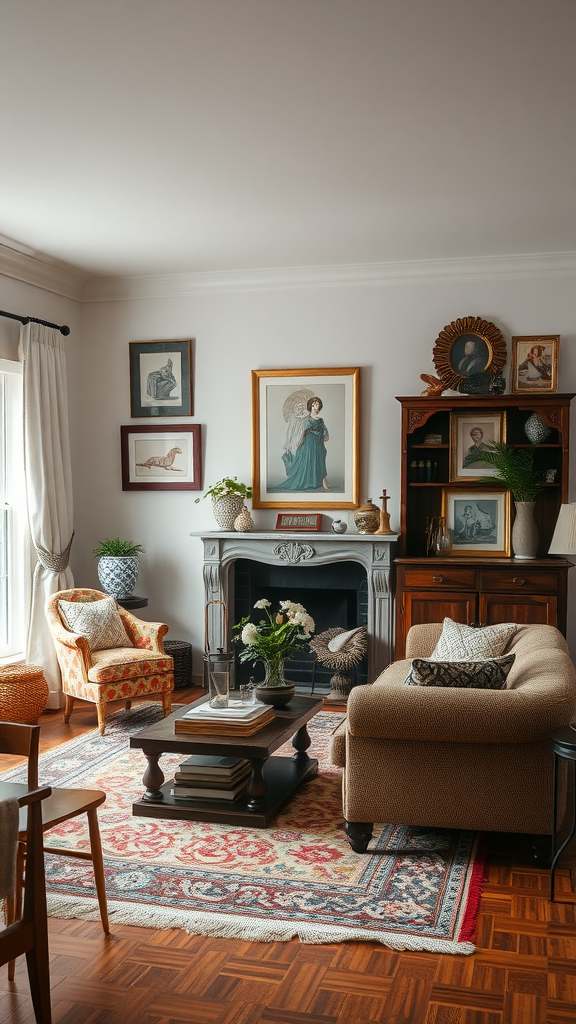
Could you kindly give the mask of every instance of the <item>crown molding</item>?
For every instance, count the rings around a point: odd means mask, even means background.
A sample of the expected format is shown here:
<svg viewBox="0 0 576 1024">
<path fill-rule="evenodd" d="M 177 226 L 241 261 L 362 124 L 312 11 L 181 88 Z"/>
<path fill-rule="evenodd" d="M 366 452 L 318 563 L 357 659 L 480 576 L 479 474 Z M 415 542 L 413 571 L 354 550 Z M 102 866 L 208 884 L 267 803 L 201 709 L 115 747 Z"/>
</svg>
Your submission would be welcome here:
<svg viewBox="0 0 576 1024">
<path fill-rule="evenodd" d="M 23 282 L 76 301 L 81 302 L 88 274 L 78 268 L 32 249 L 20 243 L 0 235 L 0 274 Z"/>
<path fill-rule="evenodd" d="M 196 272 L 161 275 L 90 277 L 86 283 L 83 295 L 84 301 L 99 302 L 149 298 L 171 298 L 216 292 L 236 292 L 306 288 L 396 284 L 456 282 L 499 278 L 516 279 L 576 276 L 576 252 L 487 257 L 315 266 L 212 272 Z"/>
</svg>

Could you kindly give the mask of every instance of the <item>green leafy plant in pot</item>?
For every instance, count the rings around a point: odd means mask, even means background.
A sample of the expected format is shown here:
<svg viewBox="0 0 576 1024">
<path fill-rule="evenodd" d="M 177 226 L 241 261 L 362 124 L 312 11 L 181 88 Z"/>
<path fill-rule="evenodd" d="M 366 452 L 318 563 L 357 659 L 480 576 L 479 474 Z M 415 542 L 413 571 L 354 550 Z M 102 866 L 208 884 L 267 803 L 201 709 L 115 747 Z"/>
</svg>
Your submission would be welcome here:
<svg viewBox="0 0 576 1024">
<path fill-rule="evenodd" d="M 224 530 L 234 530 L 234 524 L 236 519 L 245 508 L 243 500 L 252 498 L 252 487 L 243 483 L 236 476 L 220 479 L 206 491 L 203 497 L 210 497 L 212 501 L 212 509 L 218 526 Z M 196 503 L 203 499 L 197 498 Z"/>
<path fill-rule="evenodd" d="M 503 442 L 492 441 L 482 452 L 482 461 L 496 470 L 495 476 L 481 478 L 480 482 L 490 484 L 500 484 L 510 491 L 514 500 L 516 513 L 512 530 L 512 545 L 514 557 L 524 559 L 536 558 L 539 538 L 534 516 L 535 501 L 542 489 L 542 472 L 536 463 L 535 446 L 524 448 L 516 448 Z M 474 464 L 478 459 L 477 454 L 464 458 L 464 466 Z"/>
<path fill-rule="evenodd" d="M 92 554 L 99 558 L 98 567 L 98 575 L 102 590 L 117 599 L 124 599 L 131 596 L 135 587 L 139 570 L 139 555 L 146 552 L 142 545 L 118 538 L 102 540 Z"/>
</svg>

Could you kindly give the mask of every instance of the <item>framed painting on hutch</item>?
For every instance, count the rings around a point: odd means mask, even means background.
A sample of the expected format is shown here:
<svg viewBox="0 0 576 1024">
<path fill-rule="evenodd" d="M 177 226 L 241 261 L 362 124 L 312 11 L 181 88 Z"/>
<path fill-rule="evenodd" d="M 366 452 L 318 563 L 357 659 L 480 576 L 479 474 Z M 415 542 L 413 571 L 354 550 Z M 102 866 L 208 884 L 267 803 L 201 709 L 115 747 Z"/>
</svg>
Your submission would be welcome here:
<svg viewBox="0 0 576 1024">
<path fill-rule="evenodd" d="M 482 451 L 490 447 L 490 442 L 505 442 L 506 414 L 502 412 L 452 412 L 450 416 L 450 482 L 478 480 L 482 477 L 494 476 L 498 473 L 495 468 L 482 461 Z"/>
<path fill-rule="evenodd" d="M 264 370 L 252 370 L 252 409 L 253 507 L 291 510 L 344 509 L 357 507 L 359 498 L 359 394 L 360 368 L 339 368 Z"/>
<path fill-rule="evenodd" d="M 451 556 L 506 557 L 510 556 L 510 492 L 498 490 L 493 491 L 453 489 L 445 488 L 442 493 L 442 514 L 445 518 L 447 528 L 452 534 Z"/>
<path fill-rule="evenodd" d="M 514 394 L 533 393 L 555 393 L 558 389 L 558 359 L 560 335 L 548 335 L 544 336 L 512 336 L 511 377 L 511 389 Z"/>
<path fill-rule="evenodd" d="M 191 362 L 191 339 L 178 340 L 139 342 L 129 342 L 130 362 L 130 380 L 131 414 L 132 418 L 189 416 L 193 414 L 192 401 Z"/>
<path fill-rule="evenodd" d="M 201 424 L 154 424 L 121 426 L 122 490 L 202 490 L 201 434 Z"/>
</svg>

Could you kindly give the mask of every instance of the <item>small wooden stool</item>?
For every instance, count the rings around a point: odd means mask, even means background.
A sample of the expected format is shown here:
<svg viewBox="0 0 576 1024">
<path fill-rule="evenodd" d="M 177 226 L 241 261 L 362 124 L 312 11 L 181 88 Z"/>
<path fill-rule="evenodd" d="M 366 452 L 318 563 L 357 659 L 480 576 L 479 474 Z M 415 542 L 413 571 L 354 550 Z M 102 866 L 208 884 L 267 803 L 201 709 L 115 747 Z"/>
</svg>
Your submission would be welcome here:
<svg viewBox="0 0 576 1024">
<path fill-rule="evenodd" d="M 49 693 L 49 689 L 41 666 L 17 664 L 0 667 L 0 721 L 13 722 L 25 724 L 37 724 L 40 715 L 45 708 Z"/>
</svg>

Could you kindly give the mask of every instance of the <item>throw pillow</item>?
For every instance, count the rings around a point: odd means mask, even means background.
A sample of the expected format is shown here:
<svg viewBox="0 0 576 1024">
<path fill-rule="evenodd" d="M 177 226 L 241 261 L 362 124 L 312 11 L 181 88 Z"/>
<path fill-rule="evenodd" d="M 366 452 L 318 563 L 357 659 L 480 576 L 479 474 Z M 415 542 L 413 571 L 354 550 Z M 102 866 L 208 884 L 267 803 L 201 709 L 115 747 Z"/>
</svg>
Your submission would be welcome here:
<svg viewBox="0 0 576 1024">
<path fill-rule="evenodd" d="M 442 633 L 430 658 L 437 661 L 468 661 L 499 657 L 504 651 L 509 641 L 516 631 L 516 623 L 506 623 L 480 628 L 473 627 L 444 618 Z"/>
<path fill-rule="evenodd" d="M 126 631 L 113 596 L 104 599 L 88 602 L 77 602 L 61 600 L 58 603 L 60 613 L 67 627 L 70 631 L 83 636 L 88 640 L 91 650 L 95 651 L 104 649 L 134 646 Z"/>
<path fill-rule="evenodd" d="M 496 658 L 474 661 L 453 661 L 443 662 L 418 658 L 413 659 L 410 672 L 405 681 L 405 685 L 493 689 L 504 689 L 509 672 L 515 660 L 515 653 Z"/>
</svg>

